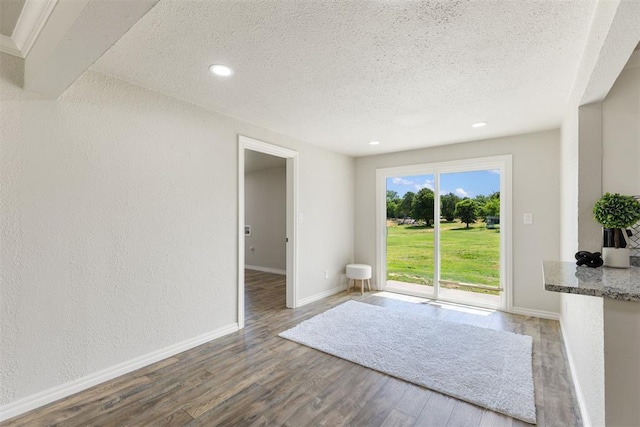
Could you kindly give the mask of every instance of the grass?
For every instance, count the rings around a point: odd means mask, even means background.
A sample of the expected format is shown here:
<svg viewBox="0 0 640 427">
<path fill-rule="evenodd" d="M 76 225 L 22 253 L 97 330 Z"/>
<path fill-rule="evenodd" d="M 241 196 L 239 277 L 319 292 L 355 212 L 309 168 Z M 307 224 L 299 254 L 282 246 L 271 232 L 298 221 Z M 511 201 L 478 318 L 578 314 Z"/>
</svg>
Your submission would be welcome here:
<svg viewBox="0 0 640 427">
<path fill-rule="evenodd" d="M 458 222 L 440 224 L 441 228 L 440 237 L 441 280 L 484 285 L 498 288 L 500 283 L 499 270 L 500 251 L 499 246 L 500 234 L 498 229 L 487 229 L 484 223 L 470 224 L 470 229 Z M 388 220 L 387 249 L 387 279 L 409 283 L 432 285 L 434 274 L 434 229 L 422 226 L 398 225 Z M 471 289 L 457 286 L 445 285 L 449 288 Z M 486 291 L 492 294 L 496 291 Z"/>
</svg>

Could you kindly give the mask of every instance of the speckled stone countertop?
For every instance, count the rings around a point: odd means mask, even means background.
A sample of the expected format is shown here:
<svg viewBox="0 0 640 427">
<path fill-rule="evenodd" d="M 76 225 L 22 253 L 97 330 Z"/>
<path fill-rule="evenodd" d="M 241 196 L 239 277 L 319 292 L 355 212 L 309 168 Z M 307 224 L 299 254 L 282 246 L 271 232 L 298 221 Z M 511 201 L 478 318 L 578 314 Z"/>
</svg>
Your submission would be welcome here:
<svg viewBox="0 0 640 427">
<path fill-rule="evenodd" d="M 591 268 L 584 266 L 578 267 L 574 262 L 543 261 L 543 273 L 545 289 L 549 291 L 578 294 L 595 296 L 627 301 L 633 301 L 640 302 L 640 267 L 631 267 L 627 269 L 607 268 L 608 267 Z"/>
</svg>

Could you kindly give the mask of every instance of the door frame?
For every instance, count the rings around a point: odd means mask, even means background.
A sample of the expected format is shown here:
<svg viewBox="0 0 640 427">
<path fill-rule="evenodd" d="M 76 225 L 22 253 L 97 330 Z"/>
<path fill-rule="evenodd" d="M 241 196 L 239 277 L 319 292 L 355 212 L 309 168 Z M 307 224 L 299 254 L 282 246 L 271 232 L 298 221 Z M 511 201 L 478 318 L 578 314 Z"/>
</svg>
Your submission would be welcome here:
<svg viewBox="0 0 640 427">
<path fill-rule="evenodd" d="M 245 278 L 244 274 L 245 264 L 245 178 L 244 153 L 246 149 L 286 159 L 286 231 L 287 235 L 286 258 L 286 307 L 291 308 L 297 307 L 297 272 L 298 268 L 297 244 L 298 228 L 296 220 L 298 208 L 298 152 L 293 150 L 245 136 L 239 134 L 238 139 L 238 267 L 238 329 L 244 328 L 245 320 Z"/>
<path fill-rule="evenodd" d="M 500 186 L 501 195 L 500 200 L 501 217 L 505 219 L 501 223 L 500 252 L 501 256 L 500 265 L 501 285 L 504 290 L 500 298 L 499 310 L 511 312 L 513 307 L 512 274 L 512 154 L 496 156 L 430 163 L 376 169 L 376 274 L 379 279 L 379 288 L 384 290 L 386 286 L 386 235 L 387 231 L 386 218 L 386 179 L 399 176 L 435 174 L 435 185 L 436 201 L 439 201 L 439 173 L 446 173 L 478 170 L 501 169 Z M 439 248 L 434 257 L 434 275 L 439 276 Z M 439 226 L 434 231 L 434 247 L 439 247 Z M 434 219 L 440 217 L 440 208 L 439 203 L 435 203 Z M 462 302 L 445 298 L 439 298 L 445 301 Z"/>
</svg>

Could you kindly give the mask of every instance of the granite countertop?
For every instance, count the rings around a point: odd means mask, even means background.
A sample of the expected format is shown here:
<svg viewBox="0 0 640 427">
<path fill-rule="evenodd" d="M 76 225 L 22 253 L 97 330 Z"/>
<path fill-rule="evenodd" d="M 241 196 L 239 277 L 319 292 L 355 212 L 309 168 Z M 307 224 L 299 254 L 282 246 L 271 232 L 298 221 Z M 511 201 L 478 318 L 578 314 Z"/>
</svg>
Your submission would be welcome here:
<svg viewBox="0 0 640 427">
<path fill-rule="evenodd" d="M 584 266 L 578 266 L 573 262 L 543 261 L 543 273 L 545 289 L 549 291 L 578 294 L 595 296 L 627 301 L 633 301 L 640 302 L 640 267 L 631 267 L 627 269 L 610 268 L 606 267 L 592 268 Z"/>
</svg>

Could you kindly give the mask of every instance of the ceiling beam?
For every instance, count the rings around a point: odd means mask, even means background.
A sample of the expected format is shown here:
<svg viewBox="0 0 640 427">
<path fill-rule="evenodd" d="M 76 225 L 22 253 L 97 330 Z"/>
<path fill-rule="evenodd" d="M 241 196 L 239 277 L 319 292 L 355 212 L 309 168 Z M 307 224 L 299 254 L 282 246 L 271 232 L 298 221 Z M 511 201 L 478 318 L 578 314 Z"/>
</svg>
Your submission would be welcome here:
<svg viewBox="0 0 640 427">
<path fill-rule="evenodd" d="M 581 61 L 571 95 L 569 106 L 576 106 L 589 104 L 602 101 L 607 95 L 640 40 L 640 2 L 633 0 L 598 0 L 589 32 L 582 55 Z"/>
<path fill-rule="evenodd" d="M 57 2 L 25 60 L 24 89 L 42 94 L 53 99 L 57 98 L 81 75 L 132 27 L 143 16 L 156 4 L 158 0 L 75 0 Z"/>
</svg>

